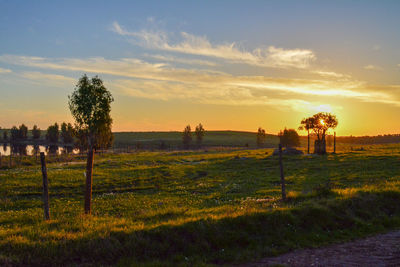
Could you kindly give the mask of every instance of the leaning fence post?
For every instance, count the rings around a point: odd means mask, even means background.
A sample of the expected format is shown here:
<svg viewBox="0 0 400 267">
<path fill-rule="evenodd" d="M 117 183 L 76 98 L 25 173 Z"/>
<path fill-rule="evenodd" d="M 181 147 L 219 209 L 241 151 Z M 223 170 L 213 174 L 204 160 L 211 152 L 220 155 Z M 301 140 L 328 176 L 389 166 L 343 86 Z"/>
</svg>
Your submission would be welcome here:
<svg viewBox="0 0 400 267">
<path fill-rule="evenodd" d="M 279 160 L 280 168 L 281 184 L 282 196 L 282 200 L 286 200 L 285 183 L 284 172 L 283 168 L 282 155 L 282 146 L 283 145 L 279 144 Z"/>
<path fill-rule="evenodd" d="M 91 208 L 92 188 L 92 179 L 93 171 L 94 153 L 94 149 L 90 148 L 88 152 L 87 162 L 86 171 L 86 180 L 85 197 L 85 201 L 84 206 L 85 210 L 85 214 L 91 214 Z"/>
<path fill-rule="evenodd" d="M 43 179 L 43 194 L 44 210 L 44 214 L 45 220 L 50 220 L 49 202 L 48 183 L 47 171 L 46 167 L 45 156 L 44 152 L 42 152 L 40 153 L 41 163 L 41 167 Z"/>
</svg>

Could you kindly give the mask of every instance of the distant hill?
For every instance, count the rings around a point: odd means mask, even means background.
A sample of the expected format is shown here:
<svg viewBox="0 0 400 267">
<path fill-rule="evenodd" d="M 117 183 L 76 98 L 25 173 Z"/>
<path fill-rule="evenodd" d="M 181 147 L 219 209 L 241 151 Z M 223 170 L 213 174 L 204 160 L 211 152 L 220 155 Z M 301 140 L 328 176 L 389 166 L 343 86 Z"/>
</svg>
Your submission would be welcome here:
<svg viewBox="0 0 400 267">
<path fill-rule="evenodd" d="M 170 149 L 182 147 L 182 132 L 174 131 L 170 132 L 114 132 L 114 147 L 119 148 L 121 147 L 132 146 L 140 148 L 152 148 L 156 149 L 165 146 Z M 214 147 L 218 146 L 225 147 L 245 147 L 256 148 L 256 133 L 252 132 L 232 131 L 206 131 L 203 140 L 203 146 L 208 147 Z M 279 142 L 278 136 L 273 135 L 267 135 L 265 145 L 265 147 L 275 147 Z M 195 144 L 195 136 L 193 133 L 193 144 Z"/>
</svg>

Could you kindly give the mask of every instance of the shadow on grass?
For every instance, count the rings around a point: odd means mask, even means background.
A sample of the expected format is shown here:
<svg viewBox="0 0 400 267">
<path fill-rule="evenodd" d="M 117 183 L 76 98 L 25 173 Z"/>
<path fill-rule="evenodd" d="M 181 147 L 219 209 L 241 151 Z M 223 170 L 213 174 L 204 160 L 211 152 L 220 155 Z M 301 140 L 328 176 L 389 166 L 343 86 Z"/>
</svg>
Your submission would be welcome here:
<svg viewBox="0 0 400 267">
<path fill-rule="evenodd" d="M 119 264 L 124 265 L 153 264 L 174 265 L 223 264 L 253 260 L 257 258 L 274 255 L 298 248 L 318 246 L 331 242 L 347 240 L 373 233 L 400 226 L 400 206 L 396 204 L 400 202 L 400 192 L 394 191 L 383 191 L 372 193 L 360 192 L 348 199 L 323 199 L 306 201 L 293 208 L 249 214 L 244 216 L 228 217 L 219 220 L 205 219 L 179 225 L 158 227 L 150 230 L 136 231 L 113 231 L 107 234 L 96 232 L 77 239 L 41 242 L 29 242 L 21 244 L 3 243 L 0 247 L 0 264 L 25 265 L 67 265 L 92 264 L 99 263 L 109 265 Z M 92 220 L 89 216 L 86 220 Z"/>
</svg>

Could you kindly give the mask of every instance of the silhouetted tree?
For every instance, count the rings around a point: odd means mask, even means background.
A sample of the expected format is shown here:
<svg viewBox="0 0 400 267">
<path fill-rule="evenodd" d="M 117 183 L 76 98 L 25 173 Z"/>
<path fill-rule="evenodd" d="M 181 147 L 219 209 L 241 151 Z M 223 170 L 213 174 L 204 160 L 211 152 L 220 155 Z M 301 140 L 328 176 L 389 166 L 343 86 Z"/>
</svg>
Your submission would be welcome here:
<svg viewBox="0 0 400 267">
<path fill-rule="evenodd" d="M 72 144 L 74 140 L 74 130 L 72 124 L 70 123 L 66 124 L 68 123 L 63 122 L 61 125 L 61 136 L 63 143 L 68 144 Z"/>
<path fill-rule="evenodd" d="M 74 128 L 74 136 L 76 137 L 74 146 L 76 147 L 82 152 L 88 149 L 88 145 L 87 134 L 82 130 Z"/>
<path fill-rule="evenodd" d="M 300 145 L 300 138 L 296 130 L 292 129 L 286 129 L 286 128 L 282 131 L 280 131 L 280 133 L 278 135 L 280 139 L 280 143 L 285 147 L 295 147 Z"/>
<path fill-rule="evenodd" d="M 326 142 L 325 138 L 327 130 L 336 128 L 338 124 L 338 121 L 335 115 L 328 113 L 322 112 L 315 114 L 311 117 L 302 120 L 301 123 L 304 128 L 307 122 L 310 130 L 311 128 L 315 134 L 317 138 L 314 144 L 314 153 L 321 154 L 326 154 Z"/>
<path fill-rule="evenodd" d="M 111 109 L 111 104 L 114 100 L 111 94 L 103 84 L 103 81 L 97 76 L 90 79 L 84 74 L 79 80 L 73 92 L 69 97 L 69 106 L 71 113 L 75 120 L 75 129 L 78 134 L 79 132 L 78 138 L 84 138 L 87 140 L 88 156 L 86 172 L 85 213 L 90 214 L 91 210 L 92 181 L 92 177 L 94 157 L 94 151 L 98 148 L 108 147 L 111 145 L 113 136 L 111 131 L 112 119 L 110 115 Z M 81 140 L 82 145 L 86 143 Z"/>
<path fill-rule="evenodd" d="M 205 134 L 205 130 L 201 123 L 199 123 L 199 124 L 195 129 L 196 143 L 199 148 L 202 146 L 203 138 Z"/>
<path fill-rule="evenodd" d="M 46 140 L 51 143 L 57 143 L 59 139 L 59 134 L 60 134 L 59 130 L 59 126 L 56 122 L 55 124 L 48 127 L 46 135 Z"/>
<path fill-rule="evenodd" d="M 5 131 L 3 131 L 3 140 L 6 141 L 8 140 L 8 133 L 5 129 Z"/>
<path fill-rule="evenodd" d="M 35 138 L 35 140 L 40 138 L 41 134 L 41 130 L 36 126 L 38 125 L 34 125 L 32 129 L 32 136 L 34 140 Z"/>
<path fill-rule="evenodd" d="M 27 139 L 28 128 L 23 124 L 21 124 L 18 129 L 15 125 L 11 129 L 11 140 L 10 140 L 12 144 L 11 147 L 11 152 L 14 153 L 18 153 L 21 155 L 26 155 L 26 149 L 27 145 L 20 141 L 23 141 Z"/>
<path fill-rule="evenodd" d="M 56 122 L 55 124 L 48 127 L 47 132 L 45 137 L 48 143 L 50 143 L 48 147 L 48 150 L 50 154 L 54 154 L 56 153 L 58 149 L 58 145 L 57 145 L 59 138 L 60 133 L 59 130 L 59 126 Z"/>
<path fill-rule="evenodd" d="M 20 135 L 19 130 L 16 126 L 13 126 L 11 129 L 11 141 L 15 142 L 16 141 L 18 140 Z"/>
<path fill-rule="evenodd" d="M 265 130 L 260 127 L 259 126 L 257 134 L 257 138 L 256 143 L 257 143 L 257 147 L 262 147 L 264 145 L 266 138 L 266 134 Z"/>
<path fill-rule="evenodd" d="M 185 149 L 187 149 L 189 148 L 192 141 L 192 134 L 190 125 L 187 125 L 184 130 L 183 132 L 182 139 L 183 145 Z"/>
<path fill-rule="evenodd" d="M 28 129 L 26 125 L 22 124 L 19 127 L 19 134 L 18 139 L 22 140 L 26 140 L 28 136 Z"/>
</svg>

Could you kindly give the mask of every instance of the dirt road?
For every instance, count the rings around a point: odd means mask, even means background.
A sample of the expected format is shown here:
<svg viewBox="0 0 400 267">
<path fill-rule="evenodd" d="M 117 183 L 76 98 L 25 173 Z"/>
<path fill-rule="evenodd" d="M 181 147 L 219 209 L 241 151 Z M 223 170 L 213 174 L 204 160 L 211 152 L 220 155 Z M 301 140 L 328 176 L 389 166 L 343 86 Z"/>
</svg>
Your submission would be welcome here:
<svg viewBox="0 0 400 267">
<path fill-rule="evenodd" d="M 333 245 L 316 249 L 307 249 L 294 251 L 274 258 L 265 258 L 256 262 L 245 264 L 246 267 L 255 266 L 269 266 L 273 265 L 296 266 L 400 266 L 400 230 L 375 236 L 347 243 Z"/>
</svg>

